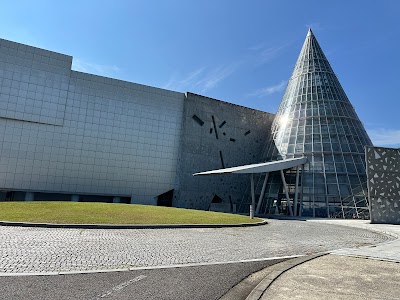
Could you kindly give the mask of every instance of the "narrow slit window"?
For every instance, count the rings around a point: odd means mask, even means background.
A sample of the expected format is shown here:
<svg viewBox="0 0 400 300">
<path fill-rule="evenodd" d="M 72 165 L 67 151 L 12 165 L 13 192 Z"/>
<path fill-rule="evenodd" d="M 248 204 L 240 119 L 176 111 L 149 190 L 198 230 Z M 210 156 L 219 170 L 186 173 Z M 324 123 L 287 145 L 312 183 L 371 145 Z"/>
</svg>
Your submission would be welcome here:
<svg viewBox="0 0 400 300">
<path fill-rule="evenodd" d="M 200 126 L 203 126 L 204 125 L 204 121 L 201 120 L 198 116 L 194 114 L 192 117 Z"/>
</svg>

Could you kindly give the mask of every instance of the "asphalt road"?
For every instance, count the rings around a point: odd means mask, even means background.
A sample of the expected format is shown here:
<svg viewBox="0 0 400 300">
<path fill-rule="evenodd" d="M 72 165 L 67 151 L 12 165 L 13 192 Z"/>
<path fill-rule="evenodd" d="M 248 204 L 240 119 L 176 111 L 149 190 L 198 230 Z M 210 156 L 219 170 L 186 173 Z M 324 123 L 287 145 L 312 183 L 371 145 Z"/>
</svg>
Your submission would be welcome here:
<svg viewBox="0 0 400 300">
<path fill-rule="evenodd" d="M 283 260 L 284 259 L 263 261 L 186 267 L 157 269 L 85 274 L 38 276 L 20 276 L 0 277 L 0 299 L 15 300 L 39 299 L 44 300 L 87 299 L 93 300 L 98 299 L 141 299 L 160 299 L 164 300 L 173 299 L 208 300 L 217 299 L 223 295 L 232 287 L 251 274 Z"/>
</svg>

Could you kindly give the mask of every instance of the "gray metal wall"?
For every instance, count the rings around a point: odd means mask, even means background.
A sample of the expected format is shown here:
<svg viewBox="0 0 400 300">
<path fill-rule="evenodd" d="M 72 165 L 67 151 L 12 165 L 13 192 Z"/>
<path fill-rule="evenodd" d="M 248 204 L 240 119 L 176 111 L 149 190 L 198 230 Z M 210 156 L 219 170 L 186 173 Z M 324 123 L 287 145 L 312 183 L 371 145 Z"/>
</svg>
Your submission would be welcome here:
<svg viewBox="0 0 400 300">
<path fill-rule="evenodd" d="M 154 197 L 173 188 L 175 181 L 180 138 L 184 98 L 184 94 L 78 72 L 71 71 L 72 57 L 0 39 L 0 190 L 39 191 L 56 193 L 131 196 L 134 203 L 156 204 Z"/>
<path fill-rule="evenodd" d="M 81 195 L 104 195 L 124 197 L 132 197 L 132 203 L 156 204 L 156 196 L 175 188 L 173 206 L 207 209 L 214 195 L 221 197 L 225 203 L 239 203 L 249 186 L 249 178 L 245 176 L 199 177 L 193 178 L 192 174 L 201 171 L 259 162 L 262 150 L 269 133 L 274 115 L 267 113 L 189 93 L 184 94 L 79 72 L 71 71 L 72 57 L 0 39 L 0 191 L 35 192 L 37 197 L 42 193 Z"/>
<path fill-rule="evenodd" d="M 366 159 L 367 167 L 368 187 L 370 210 L 370 215 L 371 223 L 383 223 L 400 224 L 400 149 L 396 149 L 377 147 L 366 147 Z"/>
<path fill-rule="evenodd" d="M 243 198 L 249 195 L 249 176 L 243 175 L 192 176 L 192 173 L 260 162 L 262 150 L 269 135 L 274 115 L 225 102 L 190 93 L 188 92 L 184 107 L 183 127 L 178 168 L 178 180 L 175 186 L 173 206 L 189 208 L 208 209 L 215 194 L 222 198 L 224 203 L 240 203 Z"/>
</svg>

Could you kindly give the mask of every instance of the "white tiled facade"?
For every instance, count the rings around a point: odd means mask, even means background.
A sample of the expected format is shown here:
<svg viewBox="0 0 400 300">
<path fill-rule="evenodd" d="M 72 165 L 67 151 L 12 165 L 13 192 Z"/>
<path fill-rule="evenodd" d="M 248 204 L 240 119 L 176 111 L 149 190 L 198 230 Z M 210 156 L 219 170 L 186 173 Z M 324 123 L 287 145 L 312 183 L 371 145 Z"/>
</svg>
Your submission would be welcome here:
<svg viewBox="0 0 400 300">
<path fill-rule="evenodd" d="M 5 191 L 10 190 L 73 194 L 107 195 L 125 197 L 131 197 L 133 203 L 155 204 L 154 197 L 174 188 L 185 94 L 78 72 L 71 70 L 72 57 L 0 39 L 0 190 Z"/>
</svg>

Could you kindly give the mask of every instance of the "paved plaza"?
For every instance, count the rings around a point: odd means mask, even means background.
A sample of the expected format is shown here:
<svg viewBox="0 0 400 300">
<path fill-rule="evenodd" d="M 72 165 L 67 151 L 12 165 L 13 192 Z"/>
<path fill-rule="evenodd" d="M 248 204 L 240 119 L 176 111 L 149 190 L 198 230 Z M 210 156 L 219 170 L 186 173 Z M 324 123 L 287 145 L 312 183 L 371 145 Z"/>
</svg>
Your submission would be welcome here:
<svg viewBox="0 0 400 300">
<path fill-rule="evenodd" d="M 327 255 L 312 260 L 292 268 L 283 274 L 274 281 L 263 294 L 261 300 L 290 300 L 294 299 L 309 300 L 329 300 L 333 299 L 342 300 L 350 299 L 354 300 L 377 299 L 398 300 L 400 291 L 400 264 L 389 261 L 382 261 L 374 259 L 367 259 L 356 257 L 352 257 L 333 255 Z"/>
<path fill-rule="evenodd" d="M 138 230 L 88 229 L 71 229 L 14 227 L 4 226 L 0 227 L 0 273 L 9 275 L 19 273 L 39 273 L 120 269 L 151 266 L 167 266 L 181 264 L 223 262 L 258 259 L 273 257 L 310 254 L 331 250 L 366 246 L 393 240 L 392 236 L 359 228 L 353 228 L 332 224 L 313 222 L 282 220 L 270 220 L 268 225 L 255 227 L 208 229 L 142 229 Z"/>
</svg>

